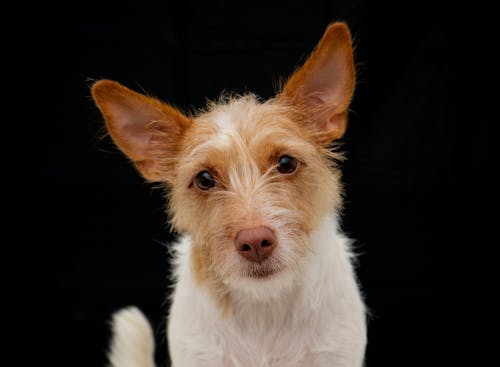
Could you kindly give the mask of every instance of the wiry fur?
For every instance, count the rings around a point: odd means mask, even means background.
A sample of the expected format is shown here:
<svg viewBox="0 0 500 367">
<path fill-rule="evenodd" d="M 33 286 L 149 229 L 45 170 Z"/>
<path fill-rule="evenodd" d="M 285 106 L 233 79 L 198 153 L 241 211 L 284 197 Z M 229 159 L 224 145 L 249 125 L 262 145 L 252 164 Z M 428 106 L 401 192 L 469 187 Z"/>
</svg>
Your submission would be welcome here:
<svg viewBox="0 0 500 367">
<path fill-rule="evenodd" d="M 365 311 L 351 262 L 350 242 L 339 232 L 337 216 L 341 206 L 342 191 L 339 172 L 331 159 L 340 157 L 327 149 L 331 141 L 343 135 L 346 124 L 346 110 L 352 94 L 354 79 L 349 34 L 345 25 L 333 25 L 327 31 L 318 48 L 302 69 L 296 72 L 277 97 L 262 103 L 253 95 L 235 96 L 211 104 L 198 115 L 187 117 L 171 107 L 133 92 L 113 82 L 99 82 L 93 89 L 94 96 L 105 117 L 113 139 L 129 156 L 147 179 L 165 183 L 169 188 L 169 210 L 173 227 L 183 235 L 175 246 L 175 286 L 168 322 L 169 350 L 173 367 L 216 366 L 238 367 L 315 366 L 358 367 L 362 365 L 366 340 Z M 146 321 L 136 310 L 128 310 L 115 317 L 115 333 L 110 360 L 113 367 L 151 367 L 152 337 Z M 277 245 L 272 254 L 261 263 L 251 262 L 235 250 L 235 239 L 240 231 L 264 226 L 274 233 Z M 206 191 L 196 187 L 196 174 L 208 170 L 217 184 Z M 292 156 L 299 162 L 293 173 L 279 173 L 278 163 L 281 156 Z M 333 71 L 336 75 L 330 85 L 324 81 Z"/>
</svg>

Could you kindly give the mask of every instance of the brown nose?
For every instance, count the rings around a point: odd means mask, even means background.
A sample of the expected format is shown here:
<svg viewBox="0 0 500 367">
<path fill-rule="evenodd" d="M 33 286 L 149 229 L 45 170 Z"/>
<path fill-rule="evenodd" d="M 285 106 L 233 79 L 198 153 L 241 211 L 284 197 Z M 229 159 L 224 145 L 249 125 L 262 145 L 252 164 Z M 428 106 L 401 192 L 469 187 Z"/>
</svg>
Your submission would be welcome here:
<svg viewBox="0 0 500 367">
<path fill-rule="evenodd" d="M 272 230 L 265 226 L 260 226 L 258 227 L 249 229 L 245 229 L 238 232 L 235 242 L 236 249 L 241 256 L 250 261 L 260 263 L 268 257 L 270 256 L 276 246 L 276 239 Z"/>
</svg>

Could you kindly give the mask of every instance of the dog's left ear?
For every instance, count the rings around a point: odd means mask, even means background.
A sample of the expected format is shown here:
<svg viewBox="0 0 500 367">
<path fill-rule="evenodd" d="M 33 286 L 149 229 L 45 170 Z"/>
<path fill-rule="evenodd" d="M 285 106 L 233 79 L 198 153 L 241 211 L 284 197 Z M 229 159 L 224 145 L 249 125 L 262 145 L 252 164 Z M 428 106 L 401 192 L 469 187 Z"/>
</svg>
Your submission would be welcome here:
<svg viewBox="0 0 500 367">
<path fill-rule="evenodd" d="M 316 48 L 301 68 L 296 71 L 287 82 L 278 98 L 285 103 L 291 103 L 303 111 L 307 123 L 319 143 L 326 144 L 343 136 L 347 126 L 347 110 L 353 94 L 355 82 L 355 72 L 351 36 L 346 23 L 333 23 L 328 27 Z"/>
</svg>

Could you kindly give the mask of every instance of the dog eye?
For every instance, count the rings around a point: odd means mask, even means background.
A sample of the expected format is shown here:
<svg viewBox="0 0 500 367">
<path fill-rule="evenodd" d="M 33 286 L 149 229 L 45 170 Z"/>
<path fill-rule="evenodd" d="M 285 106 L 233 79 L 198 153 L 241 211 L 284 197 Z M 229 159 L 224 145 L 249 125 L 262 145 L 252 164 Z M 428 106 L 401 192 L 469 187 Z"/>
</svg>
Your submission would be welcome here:
<svg viewBox="0 0 500 367">
<path fill-rule="evenodd" d="M 210 172 L 205 170 L 206 171 L 202 171 L 196 175 L 195 179 L 195 183 L 198 188 L 202 190 L 208 190 L 216 186 L 216 182 L 214 178 Z"/>
<path fill-rule="evenodd" d="M 284 155 L 279 158 L 277 170 L 281 173 L 283 174 L 287 174 L 291 173 L 295 171 L 297 166 L 297 161 L 296 159 L 292 157 L 287 155 Z"/>
</svg>

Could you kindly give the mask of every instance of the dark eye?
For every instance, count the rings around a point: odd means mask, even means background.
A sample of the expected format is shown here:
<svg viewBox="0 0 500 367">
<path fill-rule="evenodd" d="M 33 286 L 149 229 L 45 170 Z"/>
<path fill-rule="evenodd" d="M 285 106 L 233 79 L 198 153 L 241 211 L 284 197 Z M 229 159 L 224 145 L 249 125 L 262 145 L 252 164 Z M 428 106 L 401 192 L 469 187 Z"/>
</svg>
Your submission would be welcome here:
<svg viewBox="0 0 500 367">
<path fill-rule="evenodd" d="M 208 190 L 214 187 L 215 187 L 216 183 L 214 178 L 210 172 L 208 171 L 202 171 L 196 175 L 195 179 L 195 183 L 198 188 L 202 190 Z"/>
<path fill-rule="evenodd" d="M 287 155 L 284 155 L 279 158 L 278 162 L 278 166 L 277 168 L 279 172 L 283 174 L 287 174 L 291 173 L 295 171 L 297 166 L 297 161 L 296 159 L 292 157 Z"/>
</svg>

